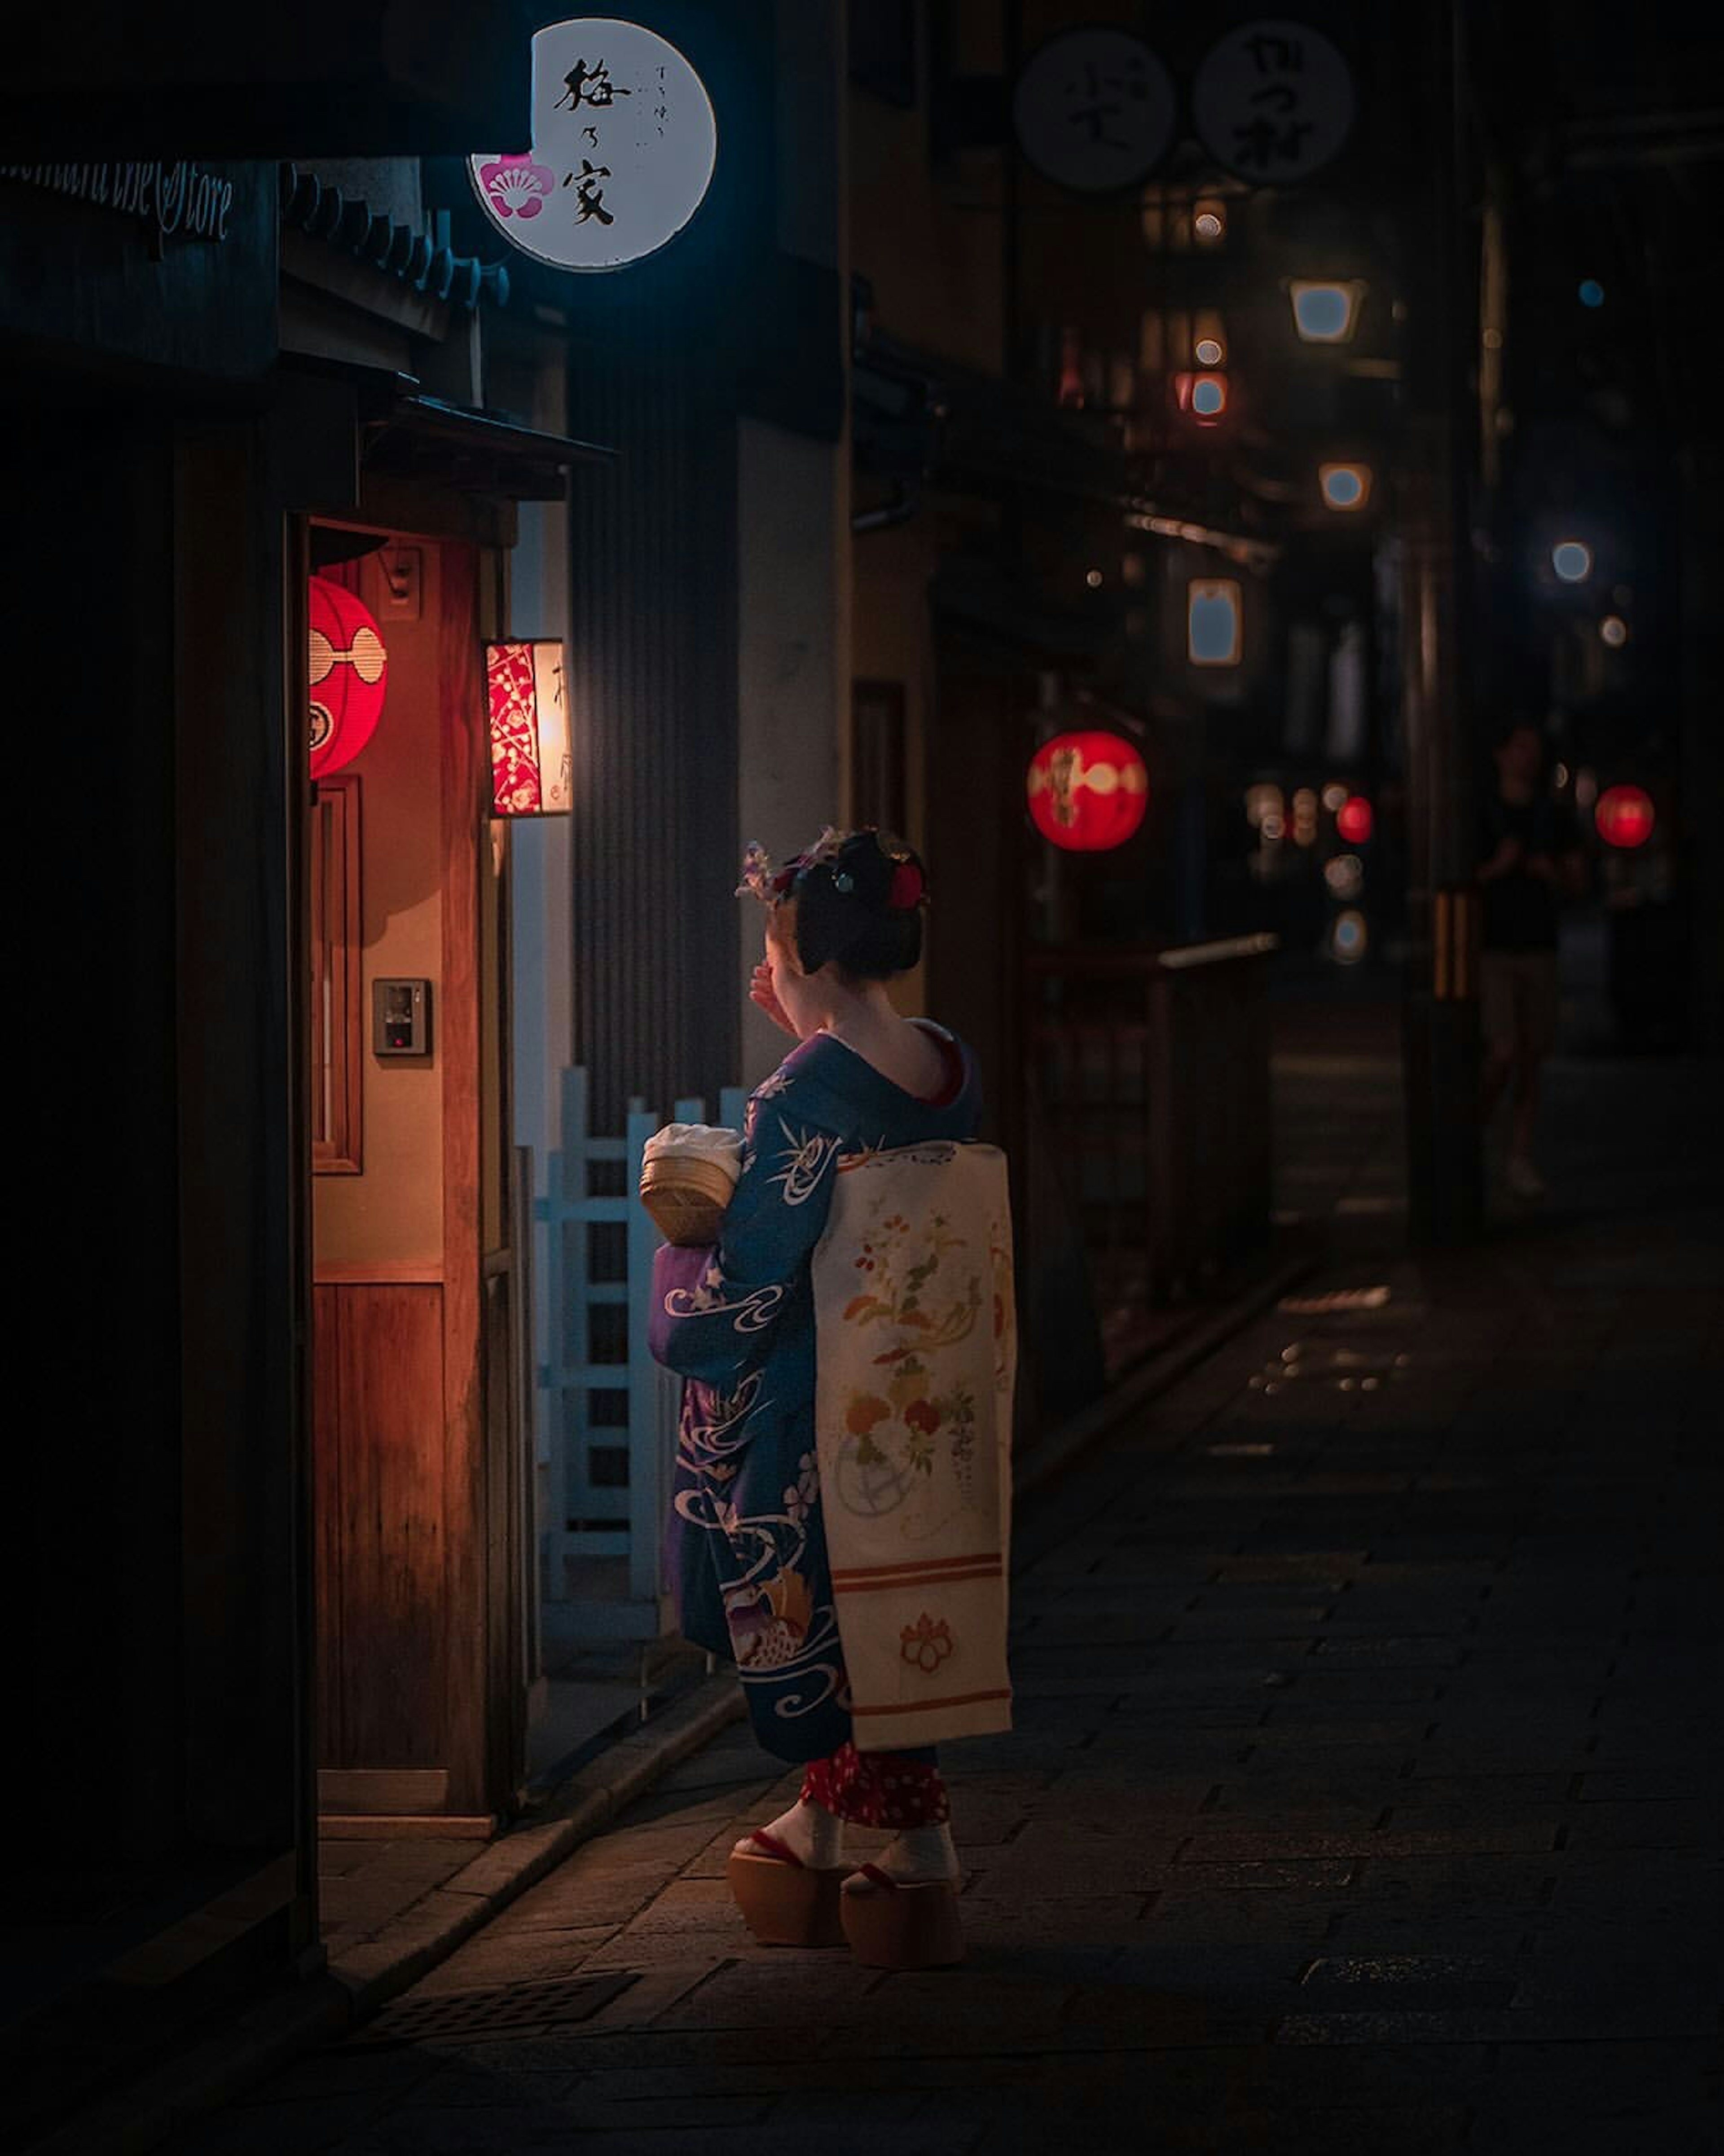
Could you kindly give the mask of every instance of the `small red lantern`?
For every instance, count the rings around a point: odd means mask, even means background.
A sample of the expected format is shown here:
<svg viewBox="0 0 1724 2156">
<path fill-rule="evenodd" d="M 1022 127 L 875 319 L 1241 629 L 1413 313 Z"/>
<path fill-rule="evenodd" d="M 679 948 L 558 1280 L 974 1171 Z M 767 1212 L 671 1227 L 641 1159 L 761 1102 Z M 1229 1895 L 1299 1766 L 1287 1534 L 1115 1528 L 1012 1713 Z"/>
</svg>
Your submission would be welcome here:
<svg viewBox="0 0 1724 2156">
<path fill-rule="evenodd" d="M 1371 803 L 1363 796 L 1350 795 L 1336 813 L 1336 824 L 1338 835 L 1350 845 L 1365 844 L 1371 839 L 1374 820 Z"/>
<path fill-rule="evenodd" d="M 309 580 L 310 773 L 315 781 L 347 764 L 362 750 L 374 731 L 384 702 L 387 655 L 375 619 L 354 593 L 327 578 L 314 575 Z"/>
<path fill-rule="evenodd" d="M 1600 838 L 1609 845 L 1630 850 L 1644 844 L 1652 834 L 1655 820 L 1654 805 L 1649 793 L 1637 786 L 1624 784 L 1609 787 L 1598 797 L 1594 811 L 1595 825 Z"/>
<path fill-rule="evenodd" d="M 1027 798 L 1031 818 L 1042 834 L 1057 846 L 1068 850 L 1097 851 L 1120 846 L 1137 831 L 1147 812 L 1148 793 L 1147 766 L 1133 744 L 1119 735 L 1100 730 L 1065 732 L 1043 744 L 1031 761 L 1027 777 Z"/>
</svg>

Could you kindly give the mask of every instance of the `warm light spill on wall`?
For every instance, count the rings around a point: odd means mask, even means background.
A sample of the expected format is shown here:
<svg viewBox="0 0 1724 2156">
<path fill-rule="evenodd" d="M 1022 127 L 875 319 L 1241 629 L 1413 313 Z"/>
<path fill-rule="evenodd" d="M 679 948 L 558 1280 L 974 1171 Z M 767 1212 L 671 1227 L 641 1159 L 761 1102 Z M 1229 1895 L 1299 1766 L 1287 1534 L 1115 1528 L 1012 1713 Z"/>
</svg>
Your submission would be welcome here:
<svg viewBox="0 0 1724 2156">
<path fill-rule="evenodd" d="M 513 817 L 569 813 L 572 808 L 571 750 L 565 687 L 564 651 L 561 639 L 488 643 L 485 648 L 494 814 Z"/>
</svg>

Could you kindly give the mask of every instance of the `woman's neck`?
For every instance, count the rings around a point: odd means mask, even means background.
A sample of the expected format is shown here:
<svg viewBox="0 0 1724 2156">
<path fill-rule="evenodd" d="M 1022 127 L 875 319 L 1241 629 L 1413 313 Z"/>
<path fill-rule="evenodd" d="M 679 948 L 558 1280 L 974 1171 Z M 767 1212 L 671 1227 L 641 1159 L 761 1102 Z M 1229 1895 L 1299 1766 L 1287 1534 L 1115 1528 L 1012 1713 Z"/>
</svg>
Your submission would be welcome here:
<svg viewBox="0 0 1724 2156">
<path fill-rule="evenodd" d="M 902 1022 L 892 1004 L 885 983 L 865 981 L 854 988 L 835 988 L 824 1015 L 821 1029 L 849 1041 L 877 1038 L 896 1029 Z"/>
</svg>

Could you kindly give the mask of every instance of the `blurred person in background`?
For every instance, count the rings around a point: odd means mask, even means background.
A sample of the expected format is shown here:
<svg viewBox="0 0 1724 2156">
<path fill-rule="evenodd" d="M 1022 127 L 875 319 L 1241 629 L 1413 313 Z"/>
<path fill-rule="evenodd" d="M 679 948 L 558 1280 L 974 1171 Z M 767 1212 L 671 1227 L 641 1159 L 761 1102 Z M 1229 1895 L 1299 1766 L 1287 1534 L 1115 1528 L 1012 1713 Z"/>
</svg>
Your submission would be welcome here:
<svg viewBox="0 0 1724 2156">
<path fill-rule="evenodd" d="M 1485 806 L 1477 875 L 1481 899 L 1480 1014 L 1485 1055 L 1482 1112 L 1488 1126 L 1506 1092 L 1511 1096 L 1511 1127 L 1503 1180 L 1515 1198 L 1531 1201 L 1544 1196 L 1546 1187 L 1532 1156 L 1542 1067 L 1555 1040 L 1558 1012 L 1558 926 L 1560 905 L 1583 891 L 1585 865 L 1575 818 L 1548 784 L 1543 734 L 1529 721 L 1516 719 L 1504 724 L 1493 747 L 1496 780 Z"/>
</svg>

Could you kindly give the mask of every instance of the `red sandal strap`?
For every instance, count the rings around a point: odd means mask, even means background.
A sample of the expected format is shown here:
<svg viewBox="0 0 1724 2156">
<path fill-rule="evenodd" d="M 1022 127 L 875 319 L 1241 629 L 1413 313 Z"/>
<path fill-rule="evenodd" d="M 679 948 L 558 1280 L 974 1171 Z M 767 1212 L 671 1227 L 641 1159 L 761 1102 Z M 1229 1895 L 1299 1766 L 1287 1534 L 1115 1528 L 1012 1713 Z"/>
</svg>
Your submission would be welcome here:
<svg viewBox="0 0 1724 2156">
<path fill-rule="evenodd" d="M 804 1868 L 802 1861 L 782 1839 L 767 1829 L 753 1830 L 746 1838 L 748 1841 L 759 1848 L 769 1859 L 800 1869 Z"/>
</svg>

